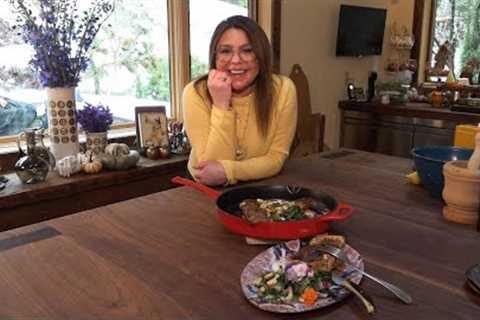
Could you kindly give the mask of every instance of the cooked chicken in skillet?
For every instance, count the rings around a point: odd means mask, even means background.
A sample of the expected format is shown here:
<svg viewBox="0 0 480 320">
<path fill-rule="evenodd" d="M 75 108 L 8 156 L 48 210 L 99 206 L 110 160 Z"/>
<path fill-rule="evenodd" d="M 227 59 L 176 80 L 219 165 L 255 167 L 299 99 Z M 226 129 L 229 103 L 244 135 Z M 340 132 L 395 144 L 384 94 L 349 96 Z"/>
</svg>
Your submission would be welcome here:
<svg viewBox="0 0 480 320">
<path fill-rule="evenodd" d="M 252 223 L 256 223 L 266 221 L 283 221 L 300 220 L 308 218 L 312 218 L 318 215 L 329 213 L 327 212 L 317 212 L 312 210 L 315 204 L 315 199 L 307 197 L 291 201 L 280 199 L 246 199 L 240 203 L 240 209 L 242 210 L 243 216 L 246 220 Z"/>
</svg>

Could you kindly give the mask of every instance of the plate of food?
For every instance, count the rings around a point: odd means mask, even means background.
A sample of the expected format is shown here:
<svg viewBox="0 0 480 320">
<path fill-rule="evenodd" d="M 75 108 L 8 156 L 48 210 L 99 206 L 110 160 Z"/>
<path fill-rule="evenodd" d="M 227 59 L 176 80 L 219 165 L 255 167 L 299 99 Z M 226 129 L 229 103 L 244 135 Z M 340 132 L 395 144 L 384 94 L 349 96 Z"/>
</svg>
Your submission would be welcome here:
<svg viewBox="0 0 480 320">
<path fill-rule="evenodd" d="M 346 243 L 344 236 L 324 235 L 315 236 L 308 243 L 300 240 L 293 240 L 278 244 L 261 253 L 249 262 L 242 272 L 241 277 L 241 286 L 244 294 L 249 302 L 262 310 L 279 313 L 298 313 L 322 308 L 340 301 L 347 297 L 351 293 L 345 287 L 334 283 L 332 279 L 332 273 L 357 285 L 361 282 L 362 275 L 354 271 L 352 267 L 325 253 L 319 254 L 315 259 L 311 259 L 315 246 L 329 244 L 343 249 L 354 266 L 362 270 L 364 266 L 361 256 L 357 251 Z M 303 259 L 306 255 L 309 259 Z"/>
<path fill-rule="evenodd" d="M 222 192 L 185 178 L 175 177 L 172 182 L 188 186 L 201 191 L 217 201 L 217 218 L 229 231 L 249 237 L 260 239 L 268 239 L 287 240 L 311 237 L 324 232 L 329 228 L 328 222 L 341 221 L 348 219 L 351 215 L 353 208 L 346 204 L 339 204 L 335 198 L 321 191 L 309 189 L 297 186 L 279 185 L 255 185 L 238 187 Z"/>
</svg>

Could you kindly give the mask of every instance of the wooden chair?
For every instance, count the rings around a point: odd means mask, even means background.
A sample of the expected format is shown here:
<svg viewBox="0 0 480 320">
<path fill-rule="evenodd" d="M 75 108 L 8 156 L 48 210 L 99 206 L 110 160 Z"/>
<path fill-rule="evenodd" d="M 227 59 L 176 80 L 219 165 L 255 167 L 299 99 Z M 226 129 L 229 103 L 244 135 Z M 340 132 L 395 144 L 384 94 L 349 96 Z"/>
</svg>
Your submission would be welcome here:
<svg viewBox="0 0 480 320">
<path fill-rule="evenodd" d="M 325 125 L 325 115 L 318 113 L 312 114 L 308 80 L 300 65 L 296 64 L 292 67 L 290 77 L 296 86 L 297 94 L 298 114 L 297 127 L 294 139 L 290 151 L 290 158 L 294 158 L 306 156 L 310 154 L 323 151 L 323 144 Z"/>
</svg>

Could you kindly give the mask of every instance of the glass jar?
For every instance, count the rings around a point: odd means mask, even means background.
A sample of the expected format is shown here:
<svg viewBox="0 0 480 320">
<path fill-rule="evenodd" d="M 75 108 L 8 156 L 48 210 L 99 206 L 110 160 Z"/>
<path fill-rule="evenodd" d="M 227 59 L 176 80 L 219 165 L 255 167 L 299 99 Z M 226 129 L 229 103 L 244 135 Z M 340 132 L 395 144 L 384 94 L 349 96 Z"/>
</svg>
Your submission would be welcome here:
<svg viewBox="0 0 480 320">
<path fill-rule="evenodd" d="M 434 107 L 440 108 L 443 106 L 444 96 L 443 98 L 443 93 L 440 91 L 433 91 L 431 95 L 432 105 Z"/>
</svg>

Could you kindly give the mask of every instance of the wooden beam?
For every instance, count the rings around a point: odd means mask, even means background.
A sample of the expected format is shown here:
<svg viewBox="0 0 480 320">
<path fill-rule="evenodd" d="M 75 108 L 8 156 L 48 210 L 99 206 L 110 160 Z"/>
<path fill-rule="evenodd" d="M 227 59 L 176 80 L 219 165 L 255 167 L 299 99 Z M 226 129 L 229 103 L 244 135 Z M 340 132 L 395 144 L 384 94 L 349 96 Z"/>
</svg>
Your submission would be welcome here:
<svg viewBox="0 0 480 320">
<path fill-rule="evenodd" d="M 274 73 L 280 73 L 281 38 L 281 4 L 281 0 L 274 0 L 272 6 L 272 38 L 273 64 L 273 69 Z"/>
<path fill-rule="evenodd" d="M 421 58 L 421 47 L 423 40 L 423 22 L 425 11 L 425 0 L 415 0 L 414 6 L 412 31 L 415 39 L 414 45 L 411 50 L 411 59 L 417 60 L 417 67 Z M 419 72 L 418 67 L 413 76 L 414 82 L 417 86 L 419 81 L 418 76 Z"/>
</svg>

